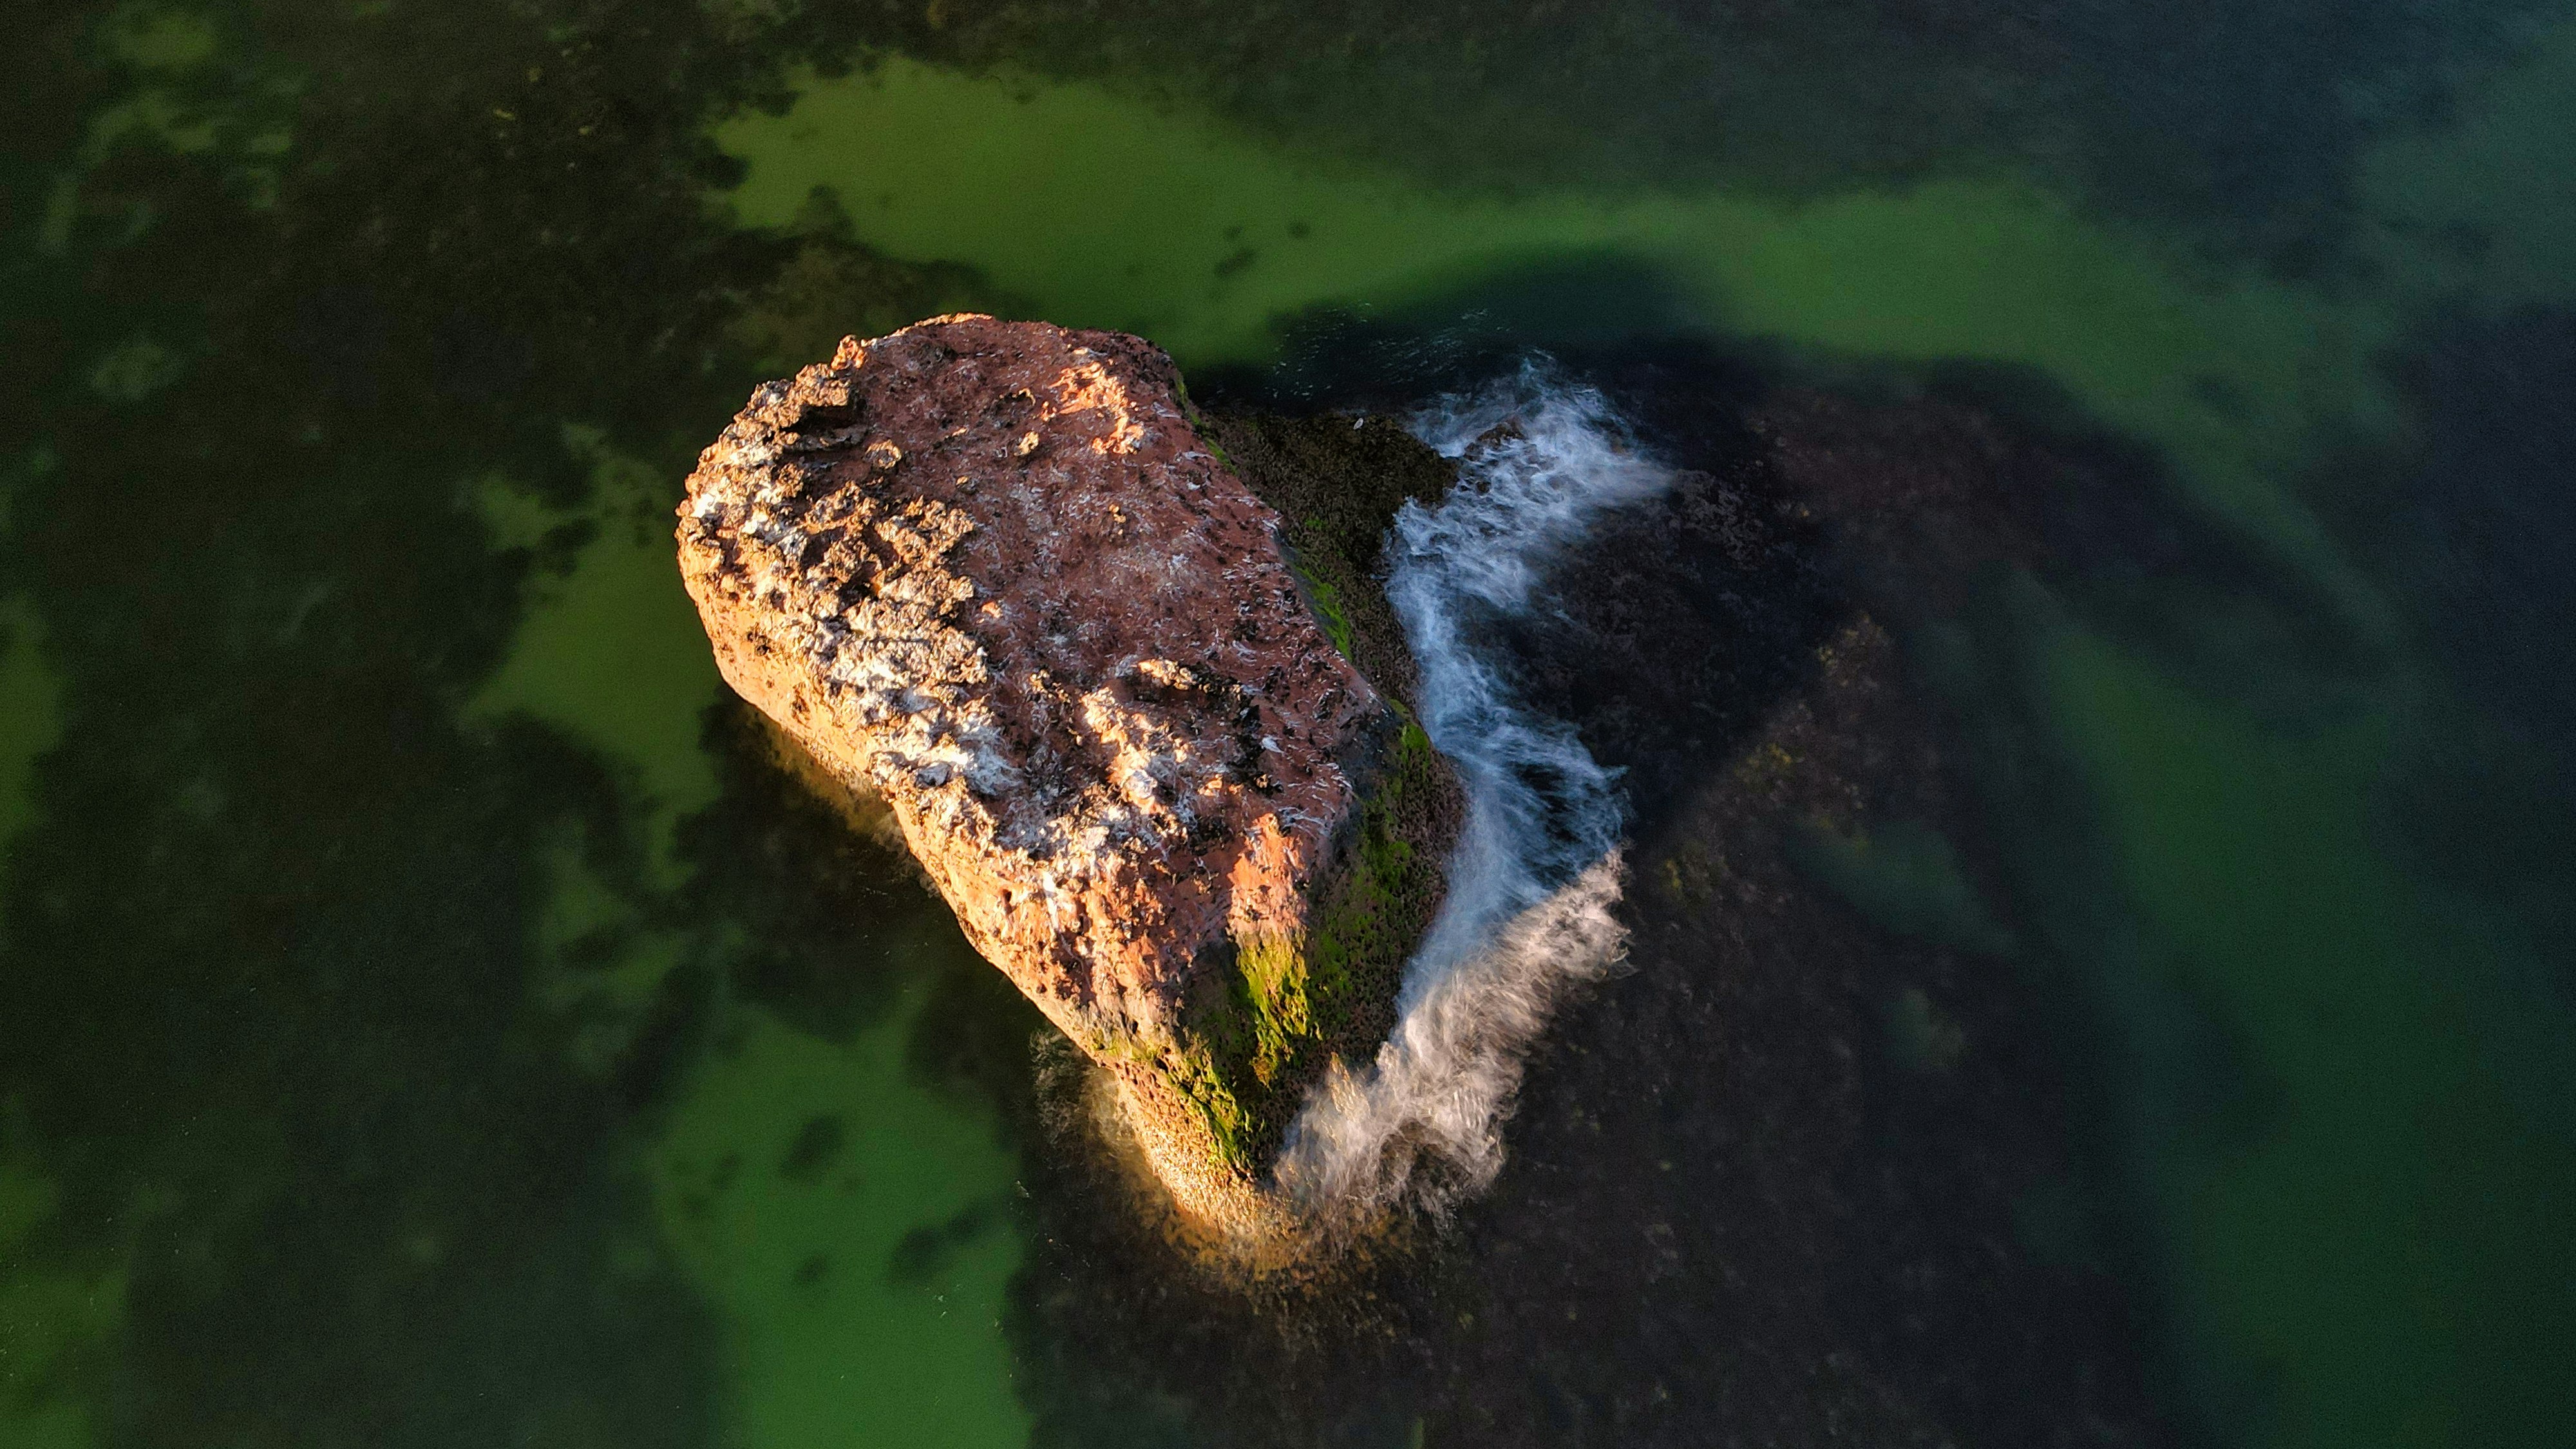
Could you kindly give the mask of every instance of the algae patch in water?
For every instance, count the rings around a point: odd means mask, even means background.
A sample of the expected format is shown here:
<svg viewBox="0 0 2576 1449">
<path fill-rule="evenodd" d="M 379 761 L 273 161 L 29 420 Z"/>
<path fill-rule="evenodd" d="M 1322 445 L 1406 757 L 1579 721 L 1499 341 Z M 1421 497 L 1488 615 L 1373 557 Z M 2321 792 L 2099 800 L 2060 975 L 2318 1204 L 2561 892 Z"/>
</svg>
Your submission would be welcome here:
<svg viewBox="0 0 2576 1449">
<path fill-rule="evenodd" d="M 840 1044 L 788 1028 L 760 1007 L 729 1008 L 721 1046 L 698 1063 L 646 1160 L 664 1233 L 722 1316 L 730 1385 L 729 1442 L 768 1449 L 893 1444 L 980 1449 L 1025 1443 L 1029 1419 L 1013 1393 L 1014 1369 L 999 1333 L 1005 1290 L 1020 1253 L 1007 1209 L 1014 1165 L 991 1120 L 927 1090 L 907 1077 L 905 1042 L 924 995 L 914 987 L 886 1019 Z M 946 922 L 934 922 L 896 947 L 914 953 L 967 950 Z"/>
<path fill-rule="evenodd" d="M 720 681 L 670 554 L 667 509 L 673 484 L 646 464 L 610 451 L 596 433 L 576 428 L 565 432 L 569 448 L 592 465 L 594 496 L 586 508 L 569 515 L 497 482 L 487 482 L 474 499 L 497 543 L 527 548 L 568 524 L 588 533 L 565 573 L 540 582 L 503 663 L 472 701 L 466 716 L 483 722 L 518 712 L 557 726 L 630 771 L 648 813 L 647 844 L 657 877 L 666 885 L 677 879 L 673 840 L 677 821 L 714 800 L 717 780 L 699 739 L 701 714 L 718 696 Z"/>
<path fill-rule="evenodd" d="M 2181 689 L 2096 638 L 2066 631 L 2045 659 L 2062 726 L 2103 794 L 2129 889 L 2151 923 L 2178 947 L 2179 987 L 2214 1013 L 2253 1094 L 2245 1117 L 2158 1122 L 2147 1185 L 2165 1243 L 2191 1288 L 2176 1304 L 2183 1330 L 2224 1355 L 2208 1362 L 2271 1366 L 2259 1442 L 2320 1448 L 2377 1440 L 2394 1425 L 2419 1425 L 2424 1442 L 2557 1442 L 2576 1430 L 2564 1344 L 2576 1340 L 2576 1249 L 2562 1228 L 2576 1213 L 2576 1071 L 2564 1047 L 2576 1026 L 2519 944 L 2442 911 L 2375 851 L 2369 813 L 2392 722 L 2375 711 L 2308 738 L 2285 738 Z M 2223 1371 L 2198 1387 L 2213 1405 L 2245 1392 Z M 2176 1081 L 2177 1063 L 2148 1063 Z"/>
<path fill-rule="evenodd" d="M 1901 821 L 1845 833 L 1821 821 L 1812 823 L 1791 856 L 1884 929 L 1987 955 L 2008 955 L 2015 949 L 2011 936 L 1995 920 L 1963 872 L 1955 852 L 1944 836 L 1917 821 Z"/>
<path fill-rule="evenodd" d="M 531 930 L 529 988 L 538 1011 L 567 1035 L 566 1052 L 574 1069 L 593 1079 L 606 1079 L 631 1060 L 646 1039 L 671 978 L 688 954 L 690 942 L 682 933 L 655 923 L 645 909 L 603 877 L 587 856 L 579 831 L 562 829 L 542 857 L 548 885 Z"/>
</svg>

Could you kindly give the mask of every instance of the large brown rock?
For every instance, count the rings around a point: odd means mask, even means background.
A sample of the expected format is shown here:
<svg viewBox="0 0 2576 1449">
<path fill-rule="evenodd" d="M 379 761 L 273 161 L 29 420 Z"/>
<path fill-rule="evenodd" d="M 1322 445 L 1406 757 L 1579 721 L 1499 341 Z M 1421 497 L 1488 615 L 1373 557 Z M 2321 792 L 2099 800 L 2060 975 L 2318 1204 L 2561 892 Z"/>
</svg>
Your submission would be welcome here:
<svg viewBox="0 0 2576 1449">
<path fill-rule="evenodd" d="M 1275 1215 L 1262 1175 L 1305 1086 L 1334 1054 L 1365 1060 L 1387 1023 L 1400 967 L 1439 901 L 1455 788 L 1418 729 L 1336 648 L 1281 543 L 1281 520 L 1202 438 L 1168 357 L 1130 336 L 957 315 L 842 347 L 832 361 L 763 386 L 700 461 L 679 514 L 681 568 L 728 681 L 838 775 L 882 798 L 971 941 L 1115 1078 L 1150 1161 L 1187 1209 L 1232 1226 Z"/>
</svg>

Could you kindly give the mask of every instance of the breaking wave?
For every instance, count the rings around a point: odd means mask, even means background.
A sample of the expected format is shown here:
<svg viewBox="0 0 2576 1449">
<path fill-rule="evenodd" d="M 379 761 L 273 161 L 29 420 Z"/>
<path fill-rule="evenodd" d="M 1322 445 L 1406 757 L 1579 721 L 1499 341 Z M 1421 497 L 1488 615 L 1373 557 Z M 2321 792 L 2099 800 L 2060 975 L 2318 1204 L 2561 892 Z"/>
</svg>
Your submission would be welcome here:
<svg viewBox="0 0 2576 1449">
<path fill-rule="evenodd" d="M 1545 605 L 1536 588 L 1549 561 L 1608 512 L 1664 492 L 1672 473 L 1645 455 L 1602 395 L 1536 360 L 1482 390 L 1436 401 L 1410 421 L 1416 436 L 1460 465 L 1457 484 L 1436 508 L 1407 503 L 1391 531 L 1389 593 L 1417 663 L 1423 728 L 1459 771 L 1468 803 L 1442 909 L 1406 969 L 1394 1030 L 1365 1072 L 1333 1068 L 1293 1122 L 1276 1170 L 1279 1188 L 1315 1215 L 1368 1214 L 1409 1199 L 1436 1211 L 1490 1183 L 1502 1163 L 1501 1136 L 1530 1046 L 1569 987 L 1608 974 L 1624 956 L 1625 931 L 1616 919 L 1626 807 L 1613 773 L 1594 760 L 1570 724 L 1525 708 L 1512 685 L 1497 626 Z"/>
</svg>

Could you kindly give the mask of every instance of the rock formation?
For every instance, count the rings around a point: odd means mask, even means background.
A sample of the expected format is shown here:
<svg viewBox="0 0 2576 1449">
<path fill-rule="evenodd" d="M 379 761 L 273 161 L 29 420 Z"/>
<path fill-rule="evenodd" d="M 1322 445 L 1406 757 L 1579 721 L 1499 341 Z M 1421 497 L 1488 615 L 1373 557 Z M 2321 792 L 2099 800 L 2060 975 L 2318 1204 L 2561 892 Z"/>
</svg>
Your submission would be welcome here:
<svg viewBox="0 0 2576 1449">
<path fill-rule="evenodd" d="M 1297 567 L 1276 514 L 1204 439 L 1169 358 L 1125 335 L 956 315 L 840 347 L 834 359 L 759 389 L 692 473 L 678 528 L 681 568 L 728 681 L 838 775 L 881 797 L 971 941 L 1113 1077 L 1148 1158 L 1185 1210 L 1230 1230 L 1278 1217 L 1262 1177 L 1306 1086 L 1333 1056 L 1365 1061 L 1387 1026 L 1401 966 L 1438 906 L 1457 789 L 1408 712 L 1350 662 L 1349 559 L 1332 559 L 1340 589 Z"/>
</svg>

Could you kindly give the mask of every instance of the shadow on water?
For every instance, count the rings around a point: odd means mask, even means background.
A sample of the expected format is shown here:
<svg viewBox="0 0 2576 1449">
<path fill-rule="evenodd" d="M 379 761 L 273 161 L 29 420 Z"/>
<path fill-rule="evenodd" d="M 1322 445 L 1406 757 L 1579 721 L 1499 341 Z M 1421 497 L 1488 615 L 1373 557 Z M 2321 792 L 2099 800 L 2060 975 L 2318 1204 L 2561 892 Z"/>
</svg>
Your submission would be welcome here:
<svg viewBox="0 0 2576 1449">
<path fill-rule="evenodd" d="M 1286 411 L 1341 410 L 1399 413 L 1434 395 L 1464 392 L 1506 371 L 1516 358 L 1532 349 L 1565 355 L 1679 331 L 1692 313 L 1666 270 L 1617 253 L 1540 256 L 1485 272 L 1466 285 L 1384 309 L 1315 308 L 1274 320 L 1281 357 L 1269 366 L 1230 365 L 1192 370 L 1192 389 L 1221 404 Z"/>
<path fill-rule="evenodd" d="M 2035 536 L 2022 562 L 2047 565 L 2053 582 L 2072 584 L 2082 620 L 2202 691 L 2244 704 L 2284 728 L 2311 725 L 2357 709 L 2361 684 L 2389 665 L 2382 649 L 2357 633 L 2332 595 L 2300 561 L 2197 505 L 2156 446 L 2104 427 L 2059 383 L 2037 369 L 1963 360 L 1904 365 L 1710 336 L 1689 323 L 1692 311 L 1666 272 L 1622 257 L 1576 255 L 1505 268 L 1458 289 L 1378 313 L 1326 307 L 1280 320 L 1281 360 L 1271 368 L 1217 367 L 1193 373 L 1193 389 L 1221 403 L 1279 409 L 1402 412 L 1426 396 L 1470 389 L 1535 347 L 1603 385 L 1657 448 L 1682 468 L 1720 473 L 1757 445 L 1738 401 L 1795 389 L 1824 390 L 1854 403 L 1841 420 L 1874 429 L 1873 443 L 1891 450 L 1969 446 L 2000 466 L 2025 439 L 2052 461 L 1964 498 L 1957 489 L 1891 500 L 1912 509 L 1916 548 L 1888 548 L 1847 561 L 1874 589 L 1932 589 L 1931 572 L 1949 567 L 1954 595 L 1979 515 L 2011 510 Z M 1926 415 L 1982 416 L 1982 436 L 1962 440 L 1925 428 L 1905 437 L 1906 419 Z M 1783 577 L 1739 587 L 1745 597 L 1800 584 Z"/>
</svg>

